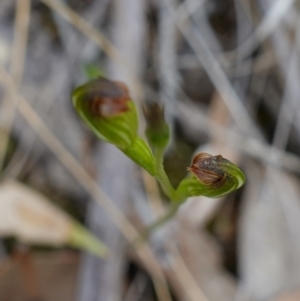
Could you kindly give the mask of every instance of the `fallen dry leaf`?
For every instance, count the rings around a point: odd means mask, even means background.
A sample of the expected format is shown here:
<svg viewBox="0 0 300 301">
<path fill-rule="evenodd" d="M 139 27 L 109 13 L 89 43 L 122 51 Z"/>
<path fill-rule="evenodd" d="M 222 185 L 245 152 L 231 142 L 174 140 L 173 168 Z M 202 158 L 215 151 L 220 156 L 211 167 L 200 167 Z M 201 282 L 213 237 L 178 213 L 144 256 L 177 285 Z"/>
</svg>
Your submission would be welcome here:
<svg viewBox="0 0 300 301">
<path fill-rule="evenodd" d="M 0 185 L 0 236 L 14 236 L 19 240 L 25 243 L 43 245 L 62 246 L 67 244 L 75 246 L 79 248 L 85 249 L 102 256 L 106 253 L 107 249 L 103 244 L 86 229 L 57 207 L 52 204 L 43 195 L 24 185 L 11 180 Z"/>
</svg>

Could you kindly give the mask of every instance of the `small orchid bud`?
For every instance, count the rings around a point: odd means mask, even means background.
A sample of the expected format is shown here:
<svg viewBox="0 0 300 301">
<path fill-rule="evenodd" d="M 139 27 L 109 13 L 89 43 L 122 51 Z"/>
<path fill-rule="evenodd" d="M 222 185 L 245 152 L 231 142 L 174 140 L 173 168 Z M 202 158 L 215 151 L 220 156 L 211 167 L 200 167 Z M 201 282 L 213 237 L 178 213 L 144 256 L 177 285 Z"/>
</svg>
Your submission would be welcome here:
<svg viewBox="0 0 300 301">
<path fill-rule="evenodd" d="M 72 95 L 73 103 L 77 111 L 82 118 L 89 126 L 99 138 L 111 143 L 122 149 L 130 147 L 136 138 L 138 125 L 136 109 L 134 104 L 130 98 L 127 87 L 122 83 L 106 79 L 102 77 L 90 81 L 74 90 Z"/>
<path fill-rule="evenodd" d="M 213 156 L 207 153 L 200 153 L 194 157 L 192 164 L 188 169 L 192 174 L 192 177 L 184 179 L 180 184 L 177 190 L 178 195 L 182 197 L 195 196 L 202 195 L 210 197 L 219 197 L 227 194 L 241 187 L 245 182 L 245 175 L 238 167 L 228 160 L 222 157 L 221 155 Z"/>
<path fill-rule="evenodd" d="M 164 110 L 163 106 L 162 106 L 157 103 L 152 103 L 147 105 L 144 109 L 144 113 L 146 118 L 147 125 L 146 132 L 147 139 L 150 145 L 154 148 L 166 148 L 168 144 L 170 135 L 170 130 L 168 125 L 165 121 L 164 116 Z"/>
<path fill-rule="evenodd" d="M 86 123 L 100 139 L 113 144 L 140 166 L 146 170 L 152 175 L 156 173 L 155 164 L 155 160 L 151 150 L 145 141 L 140 138 L 137 134 L 138 128 L 138 119 L 136 109 L 134 104 L 130 97 L 128 90 L 125 84 L 118 82 L 109 80 L 102 77 L 90 81 L 83 85 L 75 89 L 72 95 L 73 103 L 75 108 L 78 113 Z"/>
</svg>

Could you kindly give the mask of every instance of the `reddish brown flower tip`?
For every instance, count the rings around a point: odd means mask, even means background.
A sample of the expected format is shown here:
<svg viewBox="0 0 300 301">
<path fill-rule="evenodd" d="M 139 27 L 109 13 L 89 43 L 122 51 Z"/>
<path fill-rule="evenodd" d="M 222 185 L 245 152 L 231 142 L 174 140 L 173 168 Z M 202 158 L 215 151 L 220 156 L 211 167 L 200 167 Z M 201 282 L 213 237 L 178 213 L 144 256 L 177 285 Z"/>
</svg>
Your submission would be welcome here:
<svg viewBox="0 0 300 301">
<path fill-rule="evenodd" d="M 107 79 L 103 78 L 99 78 L 90 82 L 87 87 L 87 99 L 89 102 L 89 109 L 92 114 L 101 117 L 114 117 L 125 112 L 129 110 L 128 103 L 130 100 L 129 92 L 126 85 L 123 83 L 115 81 L 111 81 Z"/>
<path fill-rule="evenodd" d="M 199 181 L 214 188 L 218 188 L 222 186 L 226 180 L 227 175 L 222 168 L 222 163 L 231 163 L 226 159 L 224 159 L 221 155 L 213 156 L 207 153 L 200 153 L 194 157 L 192 164 L 188 169 L 190 171 L 196 176 Z"/>
<path fill-rule="evenodd" d="M 148 127 L 151 127 L 149 128 L 160 130 L 161 126 L 162 126 L 165 124 L 164 113 L 164 106 L 156 102 L 151 102 L 153 103 L 149 103 L 143 106 L 143 110 L 146 120 Z"/>
</svg>

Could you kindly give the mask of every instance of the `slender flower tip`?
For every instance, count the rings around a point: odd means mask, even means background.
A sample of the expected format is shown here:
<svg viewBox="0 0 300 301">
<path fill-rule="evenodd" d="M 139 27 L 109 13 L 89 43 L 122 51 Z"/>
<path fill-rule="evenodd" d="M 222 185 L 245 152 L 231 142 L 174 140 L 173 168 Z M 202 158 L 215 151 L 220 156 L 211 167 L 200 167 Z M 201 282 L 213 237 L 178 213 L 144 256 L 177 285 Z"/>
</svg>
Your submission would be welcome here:
<svg viewBox="0 0 300 301">
<path fill-rule="evenodd" d="M 156 102 L 151 102 L 153 103 L 149 103 L 143 107 L 144 114 L 146 119 L 147 125 L 152 128 L 159 129 L 160 129 L 161 125 L 161 124 L 165 124 L 164 115 L 164 109 L 163 105 Z"/>
<path fill-rule="evenodd" d="M 245 175 L 238 167 L 228 160 L 222 157 L 221 155 L 213 156 L 207 153 L 200 153 L 194 157 L 192 164 L 188 169 L 190 171 L 196 176 L 197 180 L 213 189 L 218 189 L 225 185 L 231 186 L 230 191 L 240 188 L 245 182 Z"/>
</svg>

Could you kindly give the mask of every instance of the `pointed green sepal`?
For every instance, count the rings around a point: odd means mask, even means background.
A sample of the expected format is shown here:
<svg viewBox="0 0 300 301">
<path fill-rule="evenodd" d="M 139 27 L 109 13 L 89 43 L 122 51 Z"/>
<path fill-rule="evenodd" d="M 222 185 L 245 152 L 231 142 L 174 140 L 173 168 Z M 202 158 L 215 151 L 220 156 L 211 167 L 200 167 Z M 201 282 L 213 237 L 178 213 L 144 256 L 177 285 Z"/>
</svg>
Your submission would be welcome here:
<svg viewBox="0 0 300 301">
<path fill-rule="evenodd" d="M 238 167 L 228 160 L 222 157 L 221 155 L 215 156 L 205 153 L 199 153 L 193 160 L 191 167 L 187 168 L 192 172 L 192 176 L 183 180 L 179 185 L 176 191 L 176 195 L 177 199 L 183 199 L 192 196 L 197 196 L 201 195 L 209 197 L 220 197 L 229 193 L 239 188 L 244 184 L 246 179 L 244 174 Z"/>
<path fill-rule="evenodd" d="M 97 78 L 99 79 L 92 80 L 74 90 L 72 94 L 73 105 L 80 116 L 99 138 L 115 145 L 122 150 L 131 146 L 137 137 L 138 119 L 136 109 L 134 104 L 131 100 L 127 89 L 125 85 L 121 83 L 108 80 L 104 78 Z"/>
</svg>

